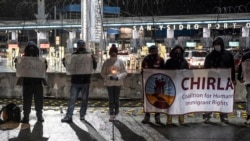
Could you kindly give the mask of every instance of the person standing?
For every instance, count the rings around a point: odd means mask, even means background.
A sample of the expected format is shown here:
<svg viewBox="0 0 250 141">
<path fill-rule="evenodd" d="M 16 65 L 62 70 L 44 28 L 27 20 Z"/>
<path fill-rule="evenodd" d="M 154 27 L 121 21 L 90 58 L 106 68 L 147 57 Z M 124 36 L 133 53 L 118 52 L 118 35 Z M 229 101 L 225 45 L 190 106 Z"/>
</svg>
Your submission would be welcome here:
<svg viewBox="0 0 250 141">
<path fill-rule="evenodd" d="M 250 118 L 250 84 L 248 79 L 248 83 L 246 83 L 244 80 L 244 76 L 243 74 L 245 73 L 243 69 L 242 68 L 242 63 L 245 62 L 246 62 L 246 60 L 250 61 L 250 50 L 247 50 L 245 54 L 244 52 L 243 58 L 242 56 L 241 62 L 239 66 L 238 74 L 237 79 L 242 83 L 244 83 L 245 82 L 246 92 L 247 92 L 246 97 L 247 103 L 246 101 L 247 106 L 246 104 L 247 115 L 246 119 L 245 124 L 249 124 Z"/>
<path fill-rule="evenodd" d="M 184 49 L 180 46 L 175 46 L 170 52 L 170 59 L 167 60 L 165 64 L 165 69 L 171 69 L 169 70 L 180 69 L 189 69 L 189 66 L 187 61 L 185 60 L 184 55 Z M 172 117 L 171 115 L 167 115 L 167 124 L 170 125 L 172 124 Z M 179 115 L 179 122 L 180 124 L 184 124 L 184 115 Z"/>
<path fill-rule="evenodd" d="M 120 94 L 121 86 L 123 86 L 123 79 L 127 76 L 127 72 L 123 60 L 122 60 L 117 57 L 118 53 L 118 50 L 115 44 L 112 44 L 112 45 L 109 51 L 110 58 L 106 59 L 101 69 L 101 76 L 102 76 L 104 80 L 104 84 L 107 88 L 109 101 L 109 113 L 110 117 L 109 121 L 114 121 L 119 112 L 119 98 Z"/>
<path fill-rule="evenodd" d="M 231 70 L 231 79 L 234 85 L 236 84 L 235 75 L 235 67 L 234 58 L 232 54 L 228 51 L 225 50 L 224 42 L 222 38 L 218 37 L 212 43 L 213 48 L 212 52 L 207 55 L 205 59 L 204 68 L 230 68 Z M 208 123 L 211 117 L 212 112 L 208 112 L 202 115 L 205 123 Z M 220 113 L 220 118 L 221 122 L 228 123 L 228 115 L 225 113 Z"/>
<path fill-rule="evenodd" d="M 164 69 L 164 60 L 163 58 L 159 56 L 158 52 L 158 48 L 154 45 L 149 48 L 149 54 L 143 59 L 142 64 L 142 72 L 143 74 L 143 69 Z M 142 121 L 143 124 L 149 123 L 150 121 L 150 113 L 146 112 L 143 120 Z M 155 113 L 155 122 L 158 124 L 162 124 L 160 120 L 160 113 Z"/>
<path fill-rule="evenodd" d="M 31 111 L 32 101 L 33 96 L 34 96 L 34 100 L 35 108 L 37 119 L 38 122 L 44 122 L 44 119 L 42 114 L 43 106 L 43 85 L 45 81 L 45 79 L 43 78 L 25 77 L 20 78 L 22 79 L 18 78 L 23 82 L 21 82 L 23 87 L 23 117 L 21 121 L 23 123 L 29 123 L 29 116 Z M 26 46 L 24 50 L 24 57 L 39 57 L 39 49 L 34 41 L 29 41 Z M 45 69 L 47 69 L 47 63 L 45 59 Z M 17 60 L 15 60 L 15 63 L 17 63 Z"/>
<path fill-rule="evenodd" d="M 72 118 L 75 105 L 77 99 L 79 95 L 80 92 L 81 94 L 81 99 L 80 116 L 80 120 L 85 120 L 85 117 L 88 105 L 89 91 L 89 87 L 91 79 L 91 74 L 75 74 L 71 75 L 71 83 L 70 94 L 70 98 L 68 102 L 68 106 L 66 115 L 62 120 L 61 118 L 61 122 L 72 122 Z M 86 45 L 84 41 L 83 40 L 79 40 L 77 43 L 77 50 L 72 54 L 77 55 L 89 54 L 91 53 L 87 52 Z M 97 67 L 97 63 L 93 55 L 91 55 L 92 59 L 92 63 L 94 71 Z M 65 67 L 65 58 L 62 59 L 64 65 Z M 82 60 L 82 62 L 83 64 L 85 60 Z"/>
</svg>

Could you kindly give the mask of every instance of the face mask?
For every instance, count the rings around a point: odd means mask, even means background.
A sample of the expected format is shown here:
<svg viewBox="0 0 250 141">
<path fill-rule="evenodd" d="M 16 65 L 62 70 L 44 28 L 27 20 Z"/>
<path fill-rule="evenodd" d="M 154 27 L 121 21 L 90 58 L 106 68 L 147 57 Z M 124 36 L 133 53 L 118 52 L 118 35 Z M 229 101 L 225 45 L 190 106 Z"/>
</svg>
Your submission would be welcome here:
<svg viewBox="0 0 250 141">
<path fill-rule="evenodd" d="M 110 54 L 110 57 L 117 57 L 117 53 L 115 52 L 110 52 L 109 56 Z"/>
<path fill-rule="evenodd" d="M 175 53 L 175 57 L 178 58 L 182 57 L 181 56 L 181 53 Z"/>
<path fill-rule="evenodd" d="M 157 57 L 157 54 L 151 54 L 152 57 L 155 58 Z"/>
<path fill-rule="evenodd" d="M 216 51 L 220 52 L 221 50 L 221 46 L 219 45 L 215 45 L 214 48 Z"/>
</svg>

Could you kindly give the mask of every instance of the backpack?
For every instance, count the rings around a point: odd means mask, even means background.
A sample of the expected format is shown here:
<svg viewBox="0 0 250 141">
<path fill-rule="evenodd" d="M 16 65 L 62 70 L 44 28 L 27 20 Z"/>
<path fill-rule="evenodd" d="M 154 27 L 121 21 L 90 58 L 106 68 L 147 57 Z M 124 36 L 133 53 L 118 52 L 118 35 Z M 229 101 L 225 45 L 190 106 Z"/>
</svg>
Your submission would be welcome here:
<svg viewBox="0 0 250 141">
<path fill-rule="evenodd" d="M 5 106 L 3 107 L 2 108 L 0 112 L 0 123 L 3 123 L 11 121 L 16 122 L 20 122 L 21 118 L 21 111 L 20 107 L 13 103 L 10 103 Z"/>
</svg>

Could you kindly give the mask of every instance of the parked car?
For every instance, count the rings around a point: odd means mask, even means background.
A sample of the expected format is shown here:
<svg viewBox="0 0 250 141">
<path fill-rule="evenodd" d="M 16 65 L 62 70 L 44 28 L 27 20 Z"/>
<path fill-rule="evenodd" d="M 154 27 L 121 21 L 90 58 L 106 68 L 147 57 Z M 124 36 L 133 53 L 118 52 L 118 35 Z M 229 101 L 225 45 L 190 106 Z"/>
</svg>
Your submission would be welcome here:
<svg viewBox="0 0 250 141">
<path fill-rule="evenodd" d="M 208 52 L 204 50 L 186 50 L 184 54 L 185 59 L 187 60 L 189 64 L 189 68 L 203 68 L 205 60 L 206 55 L 207 57 Z"/>
</svg>

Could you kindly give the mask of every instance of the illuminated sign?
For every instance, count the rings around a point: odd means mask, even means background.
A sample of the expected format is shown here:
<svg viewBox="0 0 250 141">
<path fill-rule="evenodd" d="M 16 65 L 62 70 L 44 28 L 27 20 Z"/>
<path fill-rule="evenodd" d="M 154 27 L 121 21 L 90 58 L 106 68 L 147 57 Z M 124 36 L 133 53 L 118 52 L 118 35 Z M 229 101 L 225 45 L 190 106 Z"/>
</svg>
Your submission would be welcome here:
<svg viewBox="0 0 250 141">
<path fill-rule="evenodd" d="M 229 46 L 232 47 L 239 47 L 239 41 L 229 41 Z"/>
<path fill-rule="evenodd" d="M 18 44 L 8 44 L 8 48 L 18 48 Z"/>
<path fill-rule="evenodd" d="M 198 30 L 200 28 L 207 27 L 205 28 L 212 29 L 218 29 L 222 28 L 224 29 L 233 28 L 237 28 L 237 23 L 222 23 L 210 24 L 212 23 L 206 24 L 200 24 L 196 23 L 198 24 L 166 24 L 158 25 L 158 29 L 161 30 L 165 29 L 170 30 L 181 30 L 185 29 L 189 30 L 193 29 Z M 144 26 L 142 25 L 140 26 L 133 26 L 133 30 L 141 30 L 139 31 L 145 30 L 149 30 L 149 31 L 153 29 L 152 26 L 153 25 L 148 25 Z M 250 28 L 250 23 L 246 23 L 245 26 L 246 28 Z"/>
<path fill-rule="evenodd" d="M 49 48 L 50 46 L 50 44 L 46 43 L 42 44 L 40 44 L 40 48 Z"/>
<path fill-rule="evenodd" d="M 152 46 L 156 44 L 153 42 L 147 42 L 146 45 L 147 47 L 151 47 Z"/>
</svg>

